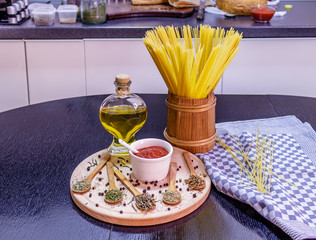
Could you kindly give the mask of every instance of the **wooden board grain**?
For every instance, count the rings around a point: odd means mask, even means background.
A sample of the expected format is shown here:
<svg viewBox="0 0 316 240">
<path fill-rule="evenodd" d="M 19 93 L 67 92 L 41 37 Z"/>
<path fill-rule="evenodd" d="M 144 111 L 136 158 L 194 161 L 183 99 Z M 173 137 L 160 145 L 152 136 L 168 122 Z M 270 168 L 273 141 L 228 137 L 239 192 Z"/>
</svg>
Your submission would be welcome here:
<svg viewBox="0 0 316 240">
<path fill-rule="evenodd" d="M 189 16 L 193 14 L 194 8 L 175 8 L 170 5 L 166 4 L 142 5 L 132 5 L 130 0 L 123 1 L 125 0 L 111 0 L 107 2 L 107 18 L 108 20 L 124 18 L 141 17 L 169 17 L 184 18 Z"/>
<path fill-rule="evenodd" d="M 87 176 L 93 170 L 92 166 L 88 172 L 87 168 L 93 161 L 98 160 L 98 155 L 101 155 L 105 150 L 96 153 L 83 160 L 76 168 L 72 174 L 70 181 L 70 190 L 71 196 L 76 205 L 84 212 L 93 217 L 103 221 L 115 224 L 129 226 L 142 226 L 155 225 L 165 223 L 184 217 L 198 208 L 208 198 L 211 188 L 211 181 L 205 169 L 202 161 L 196 155 L 191 154 L 194 166 L 197 166 L 196 172 L 204 177 L 207 186 L 203 190 L 199 191 L 188 190 L 188 187 L 184 180 L 188 178 L 191 173 L 182 156 L 183 149 L 175 148 L 171 160 L 177 162 L 178 168 L 176 179 L 176 185 L 182 196 L 182 201 L 177 205 L 172 206 L 164 204 L 162 200 L 162 193 L 169 187 L 164 185 L 169 182 L 168 176 L 163 180 L 159 181 L 156 186 L 152 183 L 145 183 L 139 181 L 140 185 L 135 187 L 142 193 L 145 188 L 148 193 L 153 194 L 156 201 L 156 209 L 147 212 L 143 212 L 137 209 L 134 202 L 132 194 L 125 188 L 123 191 L 123 201 L 116 205 L 107 204 L 104 200 L 104 193 L 108 188 L 107 172 L 105 168 L 96 176 L 92 182 L 92 189 L 88 192 L 84 194 L 76 194 L 71 191 L 71 185 L 75 182 Z M 132 179 L 132 183 L 136 183 L 136 179 L 133 177 L 128 157 L 126 159 L 127 165 L 120 166 L 120 159 L 112 157 L 111 161 L 119 168 L 128 179 Z M 118 188 L 125 187 L 119 181 L 115 181 Z M 151 189 L 147 190 L 148 186 Z"/>
</svg>

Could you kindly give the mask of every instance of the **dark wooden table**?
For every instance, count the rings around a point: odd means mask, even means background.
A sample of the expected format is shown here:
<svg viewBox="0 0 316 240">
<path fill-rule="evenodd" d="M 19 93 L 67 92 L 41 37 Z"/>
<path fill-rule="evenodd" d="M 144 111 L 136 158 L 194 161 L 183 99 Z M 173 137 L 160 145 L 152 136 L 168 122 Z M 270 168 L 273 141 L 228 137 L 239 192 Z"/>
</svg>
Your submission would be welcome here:
<svg viewBox="0 0 316 240">
<path fill-rule="evenodd" d="M 81 161 L 93 153 L 105 148 L 111 143 L 111 137 L 101 126 L 98 116 L 98 109 L 105 96 L 90 96 L 49 102 L 0 113 L 0 239 L 6 240 L 17 239 L 94 239 L 186 239 L 190 240 L 197 239 L 290 239 L 285 233 L 262 217 L 250 207 L 220 193 L 213 187 L 210 195 L 204 204 L 198 209 L 189 215 L 179 220 L 162 225 L 147 227 L 127 227 L 114 225 L 99 221 L 83 213 L 72 201 L 69 191 L 69 180 L 74 169 Z M 240 96 L 218 95 L 217 99 L 216 114 L 216 122 L 274 117 L 293 114 L 303 121 L 308 121 L 316 130 L 316 99 L 299 97 L 279 96 Z M 163 138 L 163 130 L 166 125 L 166 107 L 164 103 L 166 95 L 141 95 L 147 105 L 149 113 L 147 122 L 137 135 L 138 139 L 148 137 Z"/>
</svg>

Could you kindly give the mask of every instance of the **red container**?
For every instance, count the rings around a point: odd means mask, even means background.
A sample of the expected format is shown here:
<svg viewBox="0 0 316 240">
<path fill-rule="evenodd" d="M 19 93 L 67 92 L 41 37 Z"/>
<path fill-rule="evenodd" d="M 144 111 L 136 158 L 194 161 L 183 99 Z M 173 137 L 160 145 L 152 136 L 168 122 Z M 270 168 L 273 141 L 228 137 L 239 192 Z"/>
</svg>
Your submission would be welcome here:
<svg viewBox="0 0 316 240">
<path fill-rule="evenodd" d="M 275 13 L 275 9 L 271 7 L 268 6 L 268 7 L 263 8 L 259 6 L 255 8 L 253 8 L 251 10 L 251 14 L 256 22 L 269 22 L 274 15 Z"/>
</svg>

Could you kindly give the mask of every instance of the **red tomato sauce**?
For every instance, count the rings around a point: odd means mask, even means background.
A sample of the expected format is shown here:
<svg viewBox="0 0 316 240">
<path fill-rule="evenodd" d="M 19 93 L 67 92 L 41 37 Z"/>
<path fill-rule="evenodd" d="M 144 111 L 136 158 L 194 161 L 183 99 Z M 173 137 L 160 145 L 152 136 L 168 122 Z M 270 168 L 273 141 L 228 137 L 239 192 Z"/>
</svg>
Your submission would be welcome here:
<svg viewBox="0 0 316 240">
<path fill-rule="evenodd" d="M 267 8 L 256 8 L 258 9 L 253 9 L 251 10 L 251 14 L 252 14 L 255 20 L 262 21 L 269 21 L 273 16 L 275 12 L 273 9 Z"/>
<path fill-rule="evenodd" d="M 158 146 L 150 146 L 152 147 L 148 147 L 139 149 L 136 149 L 140 152 L 138 153 L 134 153 L 136 156 L 149 159 L 159 158 L 167 155 L 168 153 L 168 152 L 165 148 Z"/>
</svg>

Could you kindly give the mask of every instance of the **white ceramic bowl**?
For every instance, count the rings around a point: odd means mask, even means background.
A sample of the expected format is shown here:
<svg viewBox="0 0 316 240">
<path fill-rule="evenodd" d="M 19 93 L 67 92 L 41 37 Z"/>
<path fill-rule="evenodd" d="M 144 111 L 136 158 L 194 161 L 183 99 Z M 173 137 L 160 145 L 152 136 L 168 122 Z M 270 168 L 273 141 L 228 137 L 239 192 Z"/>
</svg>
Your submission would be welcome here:
<svg viewBox="0 0 316 240">
<path fill-rule="evenodd" d="M 164 148 L 169 152 L 166 156 L 158 158 L 153 159 L 149 159 L 136 156 L 130 150 L 130 157 L 133 170 L 133 174 L 135 178 L 141 181 L 158 181 L 164 179 L 168 174 L 170 164 L 171 160 L 171 156 L 173 152 L 173 148 L 171 144 L 166 141 L 160 139 L 150 138 L 139 140 L 130 145 L 136 149 L 140 149 L 152 146 L 159 146 Z"/>
</svg>

